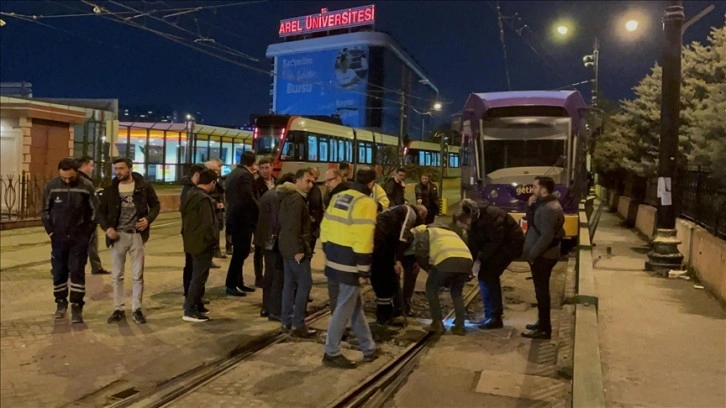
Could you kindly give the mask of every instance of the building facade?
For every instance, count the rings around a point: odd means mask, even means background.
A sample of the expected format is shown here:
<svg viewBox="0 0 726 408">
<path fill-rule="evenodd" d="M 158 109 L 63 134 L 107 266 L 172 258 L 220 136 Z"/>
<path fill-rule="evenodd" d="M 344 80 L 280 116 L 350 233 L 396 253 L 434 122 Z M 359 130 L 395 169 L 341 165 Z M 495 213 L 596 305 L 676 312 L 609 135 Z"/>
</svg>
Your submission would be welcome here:
<svg viewBox="0 0 726 408">
<path fill-rule="evenodd" d="M 388 134 L 408 136 L 412 139 L 420 139 L 430 117 L 427 113 L 438 97 L 438 90 L 417 62 L 386 33 L 372 31 L 375 20 L 375 5 L 328 12 L 324 10 L 319 14 L 284 20 L 280 22 L 280 32 L 283 42 L 268 46 L 266 55 L 273 60 L 273 74 L 271 112 L 278 114 L 307 115 L 338 115 L 344 125 L 372 130 Z"/>
</svg>

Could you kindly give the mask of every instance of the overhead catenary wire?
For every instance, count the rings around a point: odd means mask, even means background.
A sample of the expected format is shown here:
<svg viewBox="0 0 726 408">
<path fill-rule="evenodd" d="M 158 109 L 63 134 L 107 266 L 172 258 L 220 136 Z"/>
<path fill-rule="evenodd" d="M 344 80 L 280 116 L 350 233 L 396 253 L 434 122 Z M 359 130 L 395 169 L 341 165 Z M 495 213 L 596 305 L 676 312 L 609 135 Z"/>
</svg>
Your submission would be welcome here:
<svg viewBox="0 0 726 408">
<path fill-rule="evenodd" d="M 508 66 L 508 62 L 506 44 L 504 34 L 503 18 L 498 0 L 497 0 L 496 4 L 497 20 L 498 20 L 499 34 L 500 41 L 503 53 L 503 57 L 505 68 L 506 77 L 508 89 L 511 91 L 511 85 L 510 74 Z"/>
</svg>

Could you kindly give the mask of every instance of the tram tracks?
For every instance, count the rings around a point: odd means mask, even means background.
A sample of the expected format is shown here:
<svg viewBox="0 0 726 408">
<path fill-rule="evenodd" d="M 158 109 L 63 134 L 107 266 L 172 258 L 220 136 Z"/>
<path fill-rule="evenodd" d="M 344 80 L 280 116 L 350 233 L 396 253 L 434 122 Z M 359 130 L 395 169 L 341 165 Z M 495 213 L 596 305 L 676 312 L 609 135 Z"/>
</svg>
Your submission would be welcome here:
<svg viewBox="0 0 726 408">
<path fill-rule="evenodd" d="M 426 332 L 416 341 L 410 345 L 400 354 L 364 381 L 358 386 L 339 398 L 327 407 L 332 408 L 357 408 L 362 407 L 367 408 L 382 407 L 396 392 L 414 370 L 425 353 L 433 344 L 438 335 L 432 332 Z M 480 289 L 476 286 L 467 293 L 464 299 L 465 308 L 476 298 Z M 446 316 L 445 320 L 450 319 L 455 311 L 451 310 Z"/>
</svg>

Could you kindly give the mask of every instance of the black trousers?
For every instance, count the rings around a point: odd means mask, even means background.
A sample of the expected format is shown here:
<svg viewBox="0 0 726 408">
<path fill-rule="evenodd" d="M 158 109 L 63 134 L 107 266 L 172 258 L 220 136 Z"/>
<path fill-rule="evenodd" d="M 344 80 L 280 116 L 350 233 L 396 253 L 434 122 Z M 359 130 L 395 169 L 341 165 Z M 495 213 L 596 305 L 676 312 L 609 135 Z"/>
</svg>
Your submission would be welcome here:
<svg viewBox="0 0 726 408">
<path fill-rule="evenodd" d="M 370 281 L 376 296 L 376 316 L 378 324 L 386 324 L 390 322 L 397 313 L 400 313 L 402 307 L 401 300 L 402 295 L 399 278 L 396 274 L 394 269 L 395 255 L 395 245 L 384 242 L 376 242 L 373 257 Z"/>
<path fill-rule="evenodd" d="M 259 286 L 264 285 L 264 276 L 263 271 L 265 271 L 264 267 L 266 263 L 266 257 L 264 248 L 260 246 L 255 245 L 254 254 L 254 262 L 255 282 L 255 286 Z"/>
<path fill-rule="evenodd" d="M 70 293 L 70 302 L 78 304 L 82 306 L 84 304 L 85 288 L 85 268 L 88 256 L 88 249 L 90 241 L 90 235 L 74 237 L 62 236 L 57 236 L 54 234 L 51 238 L 51 242 L 52 254 L 51 261 L 53 273 L 54 295 L 56 303 L 66 303 Z"/>
<path fill-rule="evenodd" d="M 551 332 L 550 295 L 550 279 L 552 270 L 559 260 L 555 259 L 549 259 L 540 257 L 530 264 L 531 268 L 537 303 L 539 324 L 542 331 Z"/>
<path fill-rule="evenodd" d="M 404 268 L 403 287 L 403 296 L 404 308 L 407 310 L 411 308 L 411 301 L 415 288 L 417 277 L 419 273 L 419 269 L 413 267 L 416 261 L 414 255 L 405 255 L 402 263 Z"/>
<path fill-rule="evenodd" d="M 214 252 L 214 248 L 211 248 L 204 253 L 196 255 L 192 255 L 193 261 L 193 271 L 184 307 L 184 311 L 186 315 L 191 315 L 199 311 L 198 308 L 202 301 L 202 297 L 205 291 L 205 286 L 208 278 Z"/>
<path fill-rule="evenodd" d="M 454 273 L 450 272 L 442 272 L 437 270 L 436 267 L 431 267 L 426 284 L 426 295 L 429 302 L 430 310 L 432 318 L 432 323 L 442 322 L 443 318 L 439 298 L 439 290 L 443 287 L 449 287 L 452 301 L 454 305 L 455 316 L 454 325 L 460 328 L 464 326 L 466 310 L 462 298 L 463 289 L 467 281 L 468 274 L 459 272 Z"/>
<path fill-rule="evenodd" d="M 243 227 L 238 227 L 228 228 L 228 232 L 230 232 L 232 236 L 233 254 L 229 266 L 226 279 L 226 288 L 231 289 L 237 287 L 241 288 L 244 284 L 243 269 L 244 263 L 250 253 L 250 250 L 253 228 L 248 225 Z"/>
<path fill-rule="evenodd" d="M 271 315 L 281 318 L 281 309 L 282 295 L 284 283 L 284 272 L 283 259 L 276 244 L 274 250 L 264 250 L 265 264 L 265 271 L 262 288 L 263 292 L 263 309 Z"/>
<path fill-rule="evenodd" d="M 190 284 L 193 274 L 193 256 L 189 253 L 185 252 L 185 264 L 183 270 L 183 281 L 184 297 L 186 298 Z"/>
</svg>

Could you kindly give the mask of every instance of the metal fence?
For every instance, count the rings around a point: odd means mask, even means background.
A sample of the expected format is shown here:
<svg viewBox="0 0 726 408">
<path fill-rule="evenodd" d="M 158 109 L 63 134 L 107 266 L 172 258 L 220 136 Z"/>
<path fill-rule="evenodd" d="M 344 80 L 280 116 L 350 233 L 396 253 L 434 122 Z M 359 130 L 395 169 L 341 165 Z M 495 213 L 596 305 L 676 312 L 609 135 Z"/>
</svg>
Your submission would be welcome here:
<svg viewBox="0 0 726 408">
<path fill-rule="evenodd" d="M 674 178 L 672 188 L 674 209 L 679 216 L 697 223 L 716 236 L 726 240 L 726 181 L 714 176 L 710 172 L 699 169 L 686 171 Z M 657 196 L 657 178 L 648 179 L 631 174 L 616 174 L 604 177 L 607 181 L 605 187 L 613 189 L 639 202 L 658 207 L 661 201 Z"/>
<path fill-rule="evenodd" d="M 44 187 L 49 178 L 36 177 L 24 172 L 19 175 L 0 175 L 0 219 L 4 221 L 12 221 L 39 218 L 43 205 L 42 200 Z"/>
</svg>

